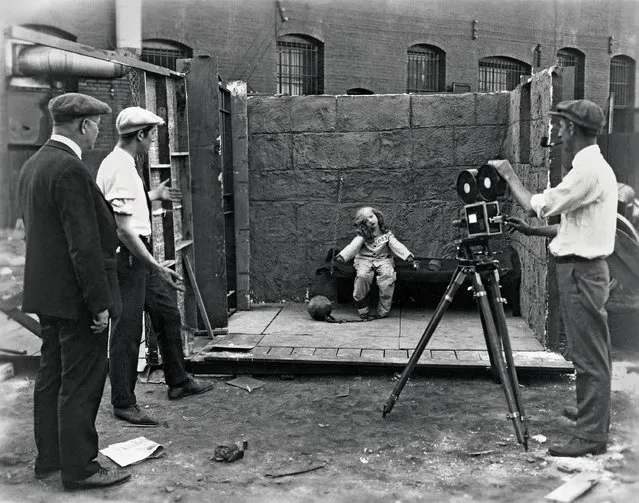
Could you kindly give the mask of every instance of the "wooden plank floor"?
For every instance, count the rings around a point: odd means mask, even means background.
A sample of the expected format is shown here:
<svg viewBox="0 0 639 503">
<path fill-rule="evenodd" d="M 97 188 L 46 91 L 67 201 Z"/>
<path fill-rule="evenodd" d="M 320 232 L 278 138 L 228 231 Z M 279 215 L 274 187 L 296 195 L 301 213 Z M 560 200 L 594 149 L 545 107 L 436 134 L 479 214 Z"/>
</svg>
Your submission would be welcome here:
<svg viewBox="0 0 639 503">
<path fill-rule="evenodd" d="M 394 308 L 387 319 L 352 323 L 330 323 L 313 321 L 308 315 L 305 304 L 267 304 L 253 306 L 251 311 L 240 311 L 229 317 L 229 334 L 210 340 L 198 336 L 198 350 L 190 359 L 190 370 L 196 373 L 220 372 L 327 373 L 341 373 L 350 368 L 354 371 L 403 369 L 414 351 L 434 312 L 433 308 Z M 449 309 L 441 320 L 418 363 L 418 369 L 486 369 L 490 364 L 478 313 L 474 311 Z M 507 316 L 507 323 L 516 367 L 521 370 L 552 372 L 572 372 L 573 366 L 559 354 L 548 351 L 538 342 L 522 318 Z M 351 306 L 337 305 L 332 314 L 339 320 L 355 320 L 357 316 Z"/>
</svg>

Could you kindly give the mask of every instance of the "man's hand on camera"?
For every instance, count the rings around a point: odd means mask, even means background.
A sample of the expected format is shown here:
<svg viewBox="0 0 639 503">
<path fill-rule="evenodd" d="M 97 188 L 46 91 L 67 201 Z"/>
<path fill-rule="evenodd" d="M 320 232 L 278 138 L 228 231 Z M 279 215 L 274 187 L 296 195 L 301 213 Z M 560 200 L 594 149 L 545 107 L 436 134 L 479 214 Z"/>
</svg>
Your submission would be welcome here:
<svg viewBox="0 0 639 503">
<path fill-rule="evenodd" d="M 185 287 L 178 283 L 183 281 L 183 278 L 176 272 L 169 268 L 164 266 L 160 266 L 158 270 L 161 279 L 166 283 L 172 288 L 179 291 L 185 291 Z"/>
<path fill-rule="evenodd" d="M 499 175 L 507 182 L 509 182 L 511 178 L 515 176 L 513 168 L 508 160 L 489 160 L 488 164 L 495 168 Z"/>
<path fill-rule="evenodd" d="M 412 264 L 414 261 L 414 257 L 413 255 L 409 255 L 406 259 L 406 262 L 410 264 Z"/>
<path fill-rule="evenodd" d="M 528 224 L 523 220 L 519 218 L 515 217 L 507 217 L 505 222 L 506 228 L 510 233 L 516 231 L 521 233 L 525 235 L 530 235 L 533 227 Z"/>
<path fill-rule="evenodd" d="M 99 313 L 94 315 L 92 320 L 91 329 L 94 334 L 99 334 L 103 332 L 107 328 L 109 319 L 109 310 L 104 310 Z"/>
<path fill-rule="evenodd" d="M 335 262 L 339 263 L 343 263 L 345 262 L 344 258 L 340 255 L 337 255 L 336 259 L 335 257 Z"/>
</svg>

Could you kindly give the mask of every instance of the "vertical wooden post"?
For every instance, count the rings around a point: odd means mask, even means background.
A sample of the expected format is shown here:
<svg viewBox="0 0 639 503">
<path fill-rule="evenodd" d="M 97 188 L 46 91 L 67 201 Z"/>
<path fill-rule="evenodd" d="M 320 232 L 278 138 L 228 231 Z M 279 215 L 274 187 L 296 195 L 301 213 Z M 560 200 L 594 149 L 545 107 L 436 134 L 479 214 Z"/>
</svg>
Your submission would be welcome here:
<svg viewBox="0 0 639 503">
<path fill-rule="evenodd" d="M 225 234 L 222 191 L 222 167 L 219 144 L 220 139 L 217 60 L 207 54 L 192 58 L 187 66 L 187 99 L 189 131 L 189 149 L 191 172 L 191 200 L 193 216 L 194 264 L 195 274 L 209 319 L 214 328 L 227 326 L 227 301 L 225 247 Z"/>
<path fill-rule="evenodd" d="M 242 310 L 250 310 L 250 231 L 249 204 L 248 140 L 247 93 L 247 87 L 246 83 L 238 81 L 229 83 L 232 99 L 231 109 L 232 113 L 234 184 L 233 190 L 234 194 L 236 266 L 236 289 L 237 309 Z"/>
<path fill-rule="evenodd" d="M 559 303 L 559 294 L 556 277 L 556 264 L 550 253 L 547 253 L 547 306 L 548 312 L 546 328 L 547 335 L 546 346 L 557 350 L 561 345 L 562 341 L 561 330 L 562 325 Z M 569 86 L 563 80 L 564 68 L 557 68 L 552 75 L 552 110 L 556 109 L 558 103 L 567 99 L 571 99 L 574 94 L 574 78 L 568 79 Z M 551 151 L 550 162 L 550 186 L 555 187 L 562 179 L 563 164 L 570 161 L 563 159 L 561 146 L 553 146 Z M 559 217 L 550 217 L 548 224 L 559 224 Z M 556 127 L 553 131 L 551 141 L 558 139 Z M 574 71 L 570 69 L 569 75 L 574 75 Z M 569 98 L 565 97 L 568 92 Z"/>
</svg>

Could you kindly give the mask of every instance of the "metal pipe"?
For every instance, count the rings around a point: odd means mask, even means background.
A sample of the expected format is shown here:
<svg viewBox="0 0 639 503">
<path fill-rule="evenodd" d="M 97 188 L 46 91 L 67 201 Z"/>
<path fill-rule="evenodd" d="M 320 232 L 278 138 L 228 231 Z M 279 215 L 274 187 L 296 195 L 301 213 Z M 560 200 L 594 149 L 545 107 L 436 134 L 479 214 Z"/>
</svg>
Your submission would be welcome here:
<svg viewBox="0 0 639 503">
<path fill-rule="evenodd" d="M 20 51 L 17 60 L 17 69 L 24 76 L 46 75 L 111 79 L 125 76 L 129 68 L 119 63 L 106 61 L 50 47 L 36 45 L 26 47 Z"/>
</svg>

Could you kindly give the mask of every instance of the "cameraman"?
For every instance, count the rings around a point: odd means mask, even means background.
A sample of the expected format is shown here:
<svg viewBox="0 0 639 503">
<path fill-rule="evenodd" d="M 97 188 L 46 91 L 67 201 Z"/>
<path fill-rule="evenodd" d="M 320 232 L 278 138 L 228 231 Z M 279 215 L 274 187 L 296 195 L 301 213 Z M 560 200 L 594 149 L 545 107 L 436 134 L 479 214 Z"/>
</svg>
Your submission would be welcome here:
<svg viewBox="0 0 639 503">
<path fill-rule="evenodd" d="M 544 218 L 560 214 L 560 223 L 556 226 L 544 226 L 539 228 L 523 227 L 525 231 L 553 238 L 548 249 L 555 258 L 561 311 L 567 336 L 568 347 L 575 367 L 577 407 L 576 428 L 573 438 L 566 445 L 551 445 L 549 451 L 550 455 L 575 457 L 606 452 L 610 417 L 611 375 L 610 341 L 605 306 L 609 293 L 609 273 L 606 258 L 614 249 L 617 202 L 617 183 L 613 170 L 603 157 L 596 142 L 596 137 L 606 123 L 601 107 L 588 100 L 573 100 L 559 103 L 556 112 L 550 112 L 560 119 L 559 137 L 562 141 L 562 151 L 566 158 L 572 158 L 572 167 L 556 187 L 546 189 L 543 193 L 532 195 L 521 183 L 507 160 L 489 161 L 511 188 L 514 197 L 528 215 Z M 513 220 L 510 225 L 515 228 L 522 223 Z"/>
</svg>

